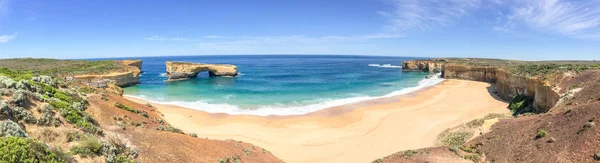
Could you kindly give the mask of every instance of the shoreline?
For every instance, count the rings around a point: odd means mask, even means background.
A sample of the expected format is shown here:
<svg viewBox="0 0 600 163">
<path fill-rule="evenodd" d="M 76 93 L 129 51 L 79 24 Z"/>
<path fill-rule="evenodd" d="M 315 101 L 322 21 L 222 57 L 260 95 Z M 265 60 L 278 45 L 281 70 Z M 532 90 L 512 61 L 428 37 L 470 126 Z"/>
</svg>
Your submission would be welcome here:
<svg viewBox="0 0 600 163">
<path fill-rule="evenodd" d="M 276 156 L 288 162 L 369 162 L 381 157 L 403 150 L 432 147 L 438 134 L 444 130 L 486 115 L 490 113 L 508 113 L 507 103 L 498 100 L 486 90 L 492 84 L 480 82 L 459 80 L 446 80 L 435 85 L 406 94 L 334 107 L 302 115 L 277 116 L 231 115 L 223 113 L 210 113 L 178 106 L 154 103 L 131 97 L 125 97 L 134 102 L 143 104 L 148 103 L 154 105 L 170 124 L 187 132 L 197 133 L 198 137 L 221 140 L 232 139 L 251 143 L 269 150 Z"/>
<path fill-rule="evenodd" d="M 142 96 L 124 95 L 124 97 L 136 99 L 152 103 L 182 107 L 214 114 L 241 115 L 249 115 L 267 117 L 276 117 L 299 116 L 310 114 L 324 110 L 331 110 L 331 108 L 345 107 L 359 105 L 376 101 L 382 102 L 386 99 L 391 99 L 400 97 L 404 95 L 409 95 L 422 90 L 432 87 L 444 81 L 444 80 L 439 73 L 437 74 L 431 74 L 420 80 L 416 86 L 408 87 L 393 91 L 383 95 L 375 96 L 368 96 L 368 95 L 356 97 L 349 97 L 336 99 L 332 99 L 311 104 L 307 104 L 296 106 L 290 106 L 278 107 L 264 106 L 253 109 L 245 109 L 233 104 L 223 103 L 211 104 L 198 101 L 194 102 L 172 101 L 155 101 L 151 99 L 148 99 Z"/>
</svg>

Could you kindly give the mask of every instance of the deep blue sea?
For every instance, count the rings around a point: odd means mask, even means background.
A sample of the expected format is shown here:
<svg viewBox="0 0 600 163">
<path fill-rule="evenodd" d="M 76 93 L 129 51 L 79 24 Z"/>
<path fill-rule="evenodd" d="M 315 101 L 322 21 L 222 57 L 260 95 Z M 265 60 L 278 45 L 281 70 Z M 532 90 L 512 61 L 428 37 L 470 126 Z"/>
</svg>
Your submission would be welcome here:
<svg viewBox="0 0 600 163">
<path fill-rule="evenodd" d="M 262 115 L 292 115 L 303 114 L 334 106 L 355 103 L 361 101 L 404 94 L 423 87 L 434 85 L 442 80 L 438 78 L 424 79 L 429 73 L 417 72 L 403 72 L 401 68 L 402 61 L 417 59 L 404 57 L 354 56 L 326 55 L 238 55 L 234 56 L 199 56 L 130 58 L 143 60 L 142 72 L 139 85 L 125 88 L 125 95 L 161 103 L 170 104 L 216 113 Z M 197 78 L 181 81 L 167 82 L 165 61 L 183 61 L 205 63 L 233 64 L 238 66 L 239 76 L 234 78 L 226 77 L 209 77 L 208 72 L 200 73 Z"/>
</svg>

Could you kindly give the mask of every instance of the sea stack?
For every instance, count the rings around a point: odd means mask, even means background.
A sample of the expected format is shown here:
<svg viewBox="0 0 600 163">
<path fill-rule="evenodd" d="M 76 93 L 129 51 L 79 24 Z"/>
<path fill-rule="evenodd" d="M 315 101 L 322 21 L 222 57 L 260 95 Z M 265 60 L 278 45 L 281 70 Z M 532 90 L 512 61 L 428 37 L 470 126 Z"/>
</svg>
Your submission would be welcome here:
<svg viewBox="0 0 600 163">
<path fill-rule="evenodd" d="M 237 66 L 228 64 L 206 64 L 202 63 L 180 62 L 175 62 L 167 61 L 166 64 L 166 68 L 168 80 L 180 80 L 192 78 L 196 77 L 199 72 L 208 71 L 211 77 L 216 76 L 220 76 L 233 77 L 238 75 Z"/>
</svg>

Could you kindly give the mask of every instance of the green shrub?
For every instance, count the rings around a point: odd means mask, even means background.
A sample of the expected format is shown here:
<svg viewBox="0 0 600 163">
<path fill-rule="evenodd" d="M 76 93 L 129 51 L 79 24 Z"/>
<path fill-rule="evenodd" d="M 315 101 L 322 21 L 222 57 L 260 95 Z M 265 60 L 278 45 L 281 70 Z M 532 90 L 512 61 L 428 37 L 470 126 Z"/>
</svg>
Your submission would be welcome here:
<svg viewBox="0 0 600 163">
<path fill-rule="evenodd" d="M 448 132 L 440 134 L 440 136 L 442 136 L 441 142 L 443 145 L 452 147 L 455 146 L 461 146 L 469 139 L 473 136 L 473 132 L 469 131 L 457 131 L 453 132 Z"/>
<path fill-rule="evenodd" d="M 53 78 L 49 76 L 45 76 L 41 75 L 43 76 L 36 76 L 31 78 L 32 81 L 39 82 L 50 86 L 55 87 L 57 86 L 56 81 L 52 79 Z"/>
<path fill-rule="evenodd" d="M 16 89 L 21 90 L 30 90 L 30 86 L 28 82 L 25 80 L 18 80 L 20 81 L 16 82 L 15 87 Z"/>
<path fill-rule="evenodd" d="M 78 155 L 82 157 L 93 157 L 102 155 L 102 144 L 96 139 L 90 136 L 85 141 L 81 142 L 77 145 L 72 147 L 70 153 L 74 155 Z"/>
<path fill-rule="evenodd" d="M 198 137 L 197 134 L 193 133 L 189 133 L 190 136 L 194 137 Z"/>
<path fill-rule="evenodd" d="M 8 116 L 12 116 L 12 111 L 9 106 L 7 101 L 3 100 L 0 100 L 0 114 L 2 114 Z"/>
<path fill-rule="evenodd" d="M 0 162 L 33 162 L 52 162 L 54 163 L 71 162 L 72 158 L 65 154 L 60 151 L 56 150 L 49 149 L 45 144 L 37 142 L 27 138 L 15 137 L 2 137 L 0 140 Z"/>
<path fill-rule="evenodd" d="M 28 137 L 27 133 L 21 129 L 21 127 L 16 123 L 10 120 L 3 120 L 5 121 L 0 121 L 0 136 L 7 136 L 24 137 Z"/>
<path fill-rule="evenodd" d="M 421 153 L 421 152 L 414 150 L 407 150 L 403 152 L 402 155 L 402 156 L 406 158 L 414 156 Z"/>
<path fill-rule="evenodd" d="M 121 108 L 121 109 L 136 113 L 137 113 L 137 111 L 128 106 L 124 105 L 120 103 L 115 103 L 115 105 L 114 103 L 115 107 Z"/>
<path fill-rule="evenodd" d="M 147 118 L 149 118 L 149 116 L 147 112 L 145 111 L 139 111 L 139 114 L 144 117 Z"/>
<path fill-rule="evenodd" d="M 53 97 L 54 97 L 61 100 L 62 101 L 69 103 L 75 102 L 72 96 L 64 92 L 60 91 L 57 91 L 55 92 Z"/>
<path fill-rule="evenodd" d="M 0 96 L 6 96 L 11 95 L 13 91 L 11 89 L 5 88 L 0 88 Z"/>
<path fill-rule="evenodd" d="M 15 91 L 13 95 L 13 99 L 14 103 L 20 106 L 23 106 L 28 100 L 27 96 L 27 92 L 22 90 L 18 90 L 16 91 Z"/>
<path fill-rule="evenodd" d="M 69 108 L 70 104 L 69 106 L 69 103 L 62 101 L 51 101 L 49 104 L 55 108 L 59 109 L 64 108 Z"/>
<path fill-rule="evenodd" d="M 513 113 L 515 115 L 521 114 L 533 111 L 534 110 L 530 109 L 532 107 L 534 99 L 530 96 L 527 96 L 519 94 L 520 95 L 515 96 L 510 102 L 508 107 Z"/>
<path fill-rule="evenodd" d="M 22 120 L 27 123 L 31 124 L 35 124 L 37 121 L 30 111 L 21 107 L 14 107 L 13 109 L 13 113 L 14 117 L 18 119 L 18 120 Z"/>
<path fill-rule="evenodd" d="M 3 69 L 0 69 L 0 83 L 0 88 L 9 88 L 7 89 L 15 88 L 15 86 L 16 82 L 12 79 L 8 77 L 4 76 L 1 76 L 2 75 L 3 75 L 1 71 Z"/>
<path fill-rule="evenodd" d="M 539 129 L 536 136 L 536 139 L 539 139 L 547 136 L 547 132 L 543 129 Z"/>
<path fill-rule="evenodd" d="M 241 160 L 240 156 L 234 155 L 236 156 L 231 156 L 220 158 L 216 161 L 219 163 L 240 163 L 241 161 Z"/>
<path fill-rule="evenodd" d="M 39 111 L 42 113 L 39 119 L 37 124 L 43 126 L 48 126 L 52 125 L 56 127 L 57 127 L 62 123 L 59 118 L 55 116 L 52 110 L 53 110 L 53 107 L 51 105 L 47 104 L 42 104 L 42 106 L 38 108 L 38 112 Z"/>
</svg>

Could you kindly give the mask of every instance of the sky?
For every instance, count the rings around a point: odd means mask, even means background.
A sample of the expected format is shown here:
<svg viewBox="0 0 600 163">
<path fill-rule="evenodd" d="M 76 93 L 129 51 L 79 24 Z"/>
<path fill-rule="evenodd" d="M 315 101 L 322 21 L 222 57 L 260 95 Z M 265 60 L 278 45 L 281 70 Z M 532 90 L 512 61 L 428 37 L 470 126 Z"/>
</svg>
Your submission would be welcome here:
<svg viewBox="0 0 600 163">
<path fill-rule="evenodd" d="M 0 58 L 32 57 L 41 58 L 91 58 L 159 56 L 272 54 L 323 54 L 434 57 L 467 57 L 533 60 L 600 60 L 600 0 L 259 0 L 179 0 L 175 1 L 153 0 L 136 1 L 126 0 L 0 0 Z"/>
</svg>

